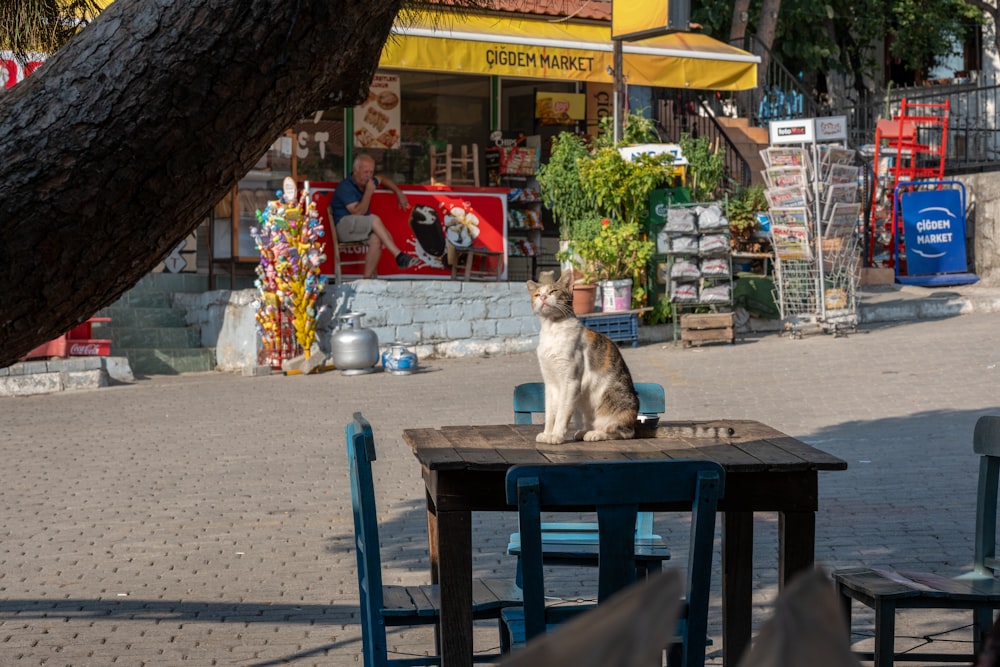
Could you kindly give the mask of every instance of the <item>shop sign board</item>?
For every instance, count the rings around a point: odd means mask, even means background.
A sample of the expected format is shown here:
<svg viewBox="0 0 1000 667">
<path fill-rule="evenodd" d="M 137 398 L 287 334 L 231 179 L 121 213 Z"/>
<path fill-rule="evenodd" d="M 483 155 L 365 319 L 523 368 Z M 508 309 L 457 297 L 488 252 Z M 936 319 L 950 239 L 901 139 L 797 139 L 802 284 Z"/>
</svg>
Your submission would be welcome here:
<svg viewBox="0 0 1000 667">
<path fill-rule="evenodd" d="M 473 188 L 457 190 L 433 186 L 403 186 L 410 207 L 407 212 L 399 208 L 396 196 L 392 192 L 382 189 L 376 191 L 371 201 L 371 212 L 379 216 L 401 250 L 417 257 L 421 261 L 416 267 L 400 270 L 390 252 L 383 251 L 377 269 L 380 278 L 435 278 L 450 277 L 451 271 L 447 264 L 447 241 L 460 248 L 477 247 L 501 253 L 504 264 L 502 279 L 506 279 L 506 248 L 507 188 Z M 316 204 L 326 236 L 331 228 L 327 219 L 327 210 L 336 185 L 332 182 L 310 182 L 310 197 Z M 321 266 L 321 275 L 332 276 L 336 273 L 331 250 L 332 245 L 327 243 L 327 258 Z M 345 265 L 342 271 L 344 276 L 359 277 L 363 270 L 363 265 Z M 357 252 L 356 248 L 342 249 L 342 253 Z"/>
<path fill-rule="evenodd" d="M 769 122 L 769 141 L 771 145 L 823 142 L 846 141 L 847 137 L 847 116 L 832 116 L 830 117 L 810 118 L 776 121 Z"/>
<path fill-rule="evenodd" d="M 354 146 L 360 148 L 398 149 L 400 141 L 401 116 L 400 111 L 401 104 L 399 75 L 378 72 L 373 77 L 366 100 L 360 105 L 353 109 Z"/>
<path fill-rule="evenodd" d="M 968 268 L 965 247 L 965 219 L 962 192 L 957 189 L 944 189 L 906 192 L 900 193 L 900 209 L 903 220 L 907 274 L 912 276 L 967 272 Z"/>
<path fill-rule="evenodd" d="M 816 136 L 814 118 L 800 119 L 769 122 L 769 141 L 771 145 L 813 143 Z"/>
</svg>

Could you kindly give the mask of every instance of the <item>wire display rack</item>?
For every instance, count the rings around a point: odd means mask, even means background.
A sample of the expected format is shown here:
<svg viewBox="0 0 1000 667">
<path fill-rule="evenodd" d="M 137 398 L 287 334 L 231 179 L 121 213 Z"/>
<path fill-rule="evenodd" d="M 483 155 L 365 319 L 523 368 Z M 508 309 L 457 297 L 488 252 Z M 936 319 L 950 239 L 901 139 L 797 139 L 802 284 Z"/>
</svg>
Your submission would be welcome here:
<svg viewBox="0 0 1000 667">
<path fill-rule="evenodd" d="M 769 224 L 775 255 L 775 297 L 786 332 L 797 338 L 810 328 L 837 335 L 856 330 L 858 322 L 857 286 L 860 274 L 860 236 L 861 206 L 858 187 L 861 170 L 856 164 L 856 152 L 834 142 L 846 139 L 846 118 L 834 119 L 805 119 L 770 123 L 771 147 L 761 152 L 765 164 L 764 177 L 768 187 L 765 193 L 769 203 Z"/>
</svg>

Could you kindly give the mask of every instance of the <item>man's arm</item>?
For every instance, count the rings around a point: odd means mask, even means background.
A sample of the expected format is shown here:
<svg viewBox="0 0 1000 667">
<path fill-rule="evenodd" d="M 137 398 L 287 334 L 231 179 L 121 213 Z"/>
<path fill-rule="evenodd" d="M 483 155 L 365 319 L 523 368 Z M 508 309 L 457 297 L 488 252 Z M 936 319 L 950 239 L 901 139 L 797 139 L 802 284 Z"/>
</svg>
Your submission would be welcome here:
<svg viewBox="0 0 1000 667">
<path fill-rule="evenodd" d="M 346 205 L 349 214 L 354 215 L 364 215 L 368 213 L 372 196 L 376 187 L 374 180 L 370 180 L 366 185 L 361 198 L 357 201 Z"/>
<path fill-rule="evenodd" d="M 377 177 L 378 185 L 382 185 L 391 191 L 396 195 L 399 207 L 405 210 L 409 209 L 409 205 L 407 197 L 397 185 L 388 177 L 383 174 L 379 174 Z"/>
</svg>

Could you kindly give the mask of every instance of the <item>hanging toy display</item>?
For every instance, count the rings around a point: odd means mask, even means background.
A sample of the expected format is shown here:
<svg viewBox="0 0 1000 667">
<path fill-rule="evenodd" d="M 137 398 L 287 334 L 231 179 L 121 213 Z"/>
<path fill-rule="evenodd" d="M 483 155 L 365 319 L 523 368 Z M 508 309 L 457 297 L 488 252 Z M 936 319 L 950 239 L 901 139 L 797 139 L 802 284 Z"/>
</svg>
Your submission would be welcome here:
<svg viewBox="0 0 1000 667">
<path fill-rule="evenodd" d="M 325 259 L 322 227 L 315 204 L 310 201 L 308 181 L 297 201 L 295 181 L 286 176 L 277 200 L 269 201 L 265 211 L 256 211 L 259 226 L 251 229 L 260 257 L 255 284 L 260 296 L 255 303 L 257 327 L 262 343 L 262 354 L 273 366 L 290 357 L 302 352 L 308 360 L 315 337 L 316 317 L 315 301 L 321 289 L 320 267 Z M 290 339 L 289 322 L 294 330 L 294 345 Z"/>
</svg>

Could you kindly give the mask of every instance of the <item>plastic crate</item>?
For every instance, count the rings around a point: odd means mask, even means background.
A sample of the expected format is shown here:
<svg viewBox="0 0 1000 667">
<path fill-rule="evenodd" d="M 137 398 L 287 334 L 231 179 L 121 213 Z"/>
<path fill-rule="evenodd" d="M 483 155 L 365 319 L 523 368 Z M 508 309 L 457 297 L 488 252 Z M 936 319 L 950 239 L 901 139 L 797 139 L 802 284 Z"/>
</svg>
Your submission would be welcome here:
<svg viewBox="0 0 1000 667">
<path fill-rule="evenodd" d="M 638 347 L 638 313 L 622 313 L 593 316 L 581 316 L 580 320 L 584 325 L 592 330 L 603 334 L 615 342 L 631 342 L 632 347 Z"/>
</svg>

